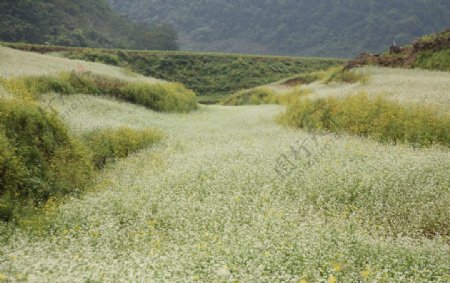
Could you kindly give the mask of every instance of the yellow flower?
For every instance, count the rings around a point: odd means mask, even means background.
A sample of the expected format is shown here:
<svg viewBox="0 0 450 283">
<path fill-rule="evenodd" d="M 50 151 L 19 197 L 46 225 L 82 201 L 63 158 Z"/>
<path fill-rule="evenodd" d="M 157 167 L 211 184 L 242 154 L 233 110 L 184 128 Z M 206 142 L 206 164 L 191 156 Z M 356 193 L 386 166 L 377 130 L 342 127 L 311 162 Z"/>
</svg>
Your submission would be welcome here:
<svg viewBox="0 0 450 283">
<path fill-rule="evenodd" d="M 0 273 L 0 282 L 3 281 L 7 281 L 8 280 L 8 276 L 4 275 L 5 274 Z"/>
<path fill-rule="evenodd" d="M 361 277 L 365 280 L 366 280 L 370 277 L 371 271 L 369 266 L 367 266 L 364 270 L 360 272 Z"/>
<path fill-rule="evenodd" d="M 305 279 L 300 279 L 298 283 L 307 283 L 309 282 Z"/>
<path fill-rule="evenodd" d="M 336 283 L 337 282 L 337 278 L 333 275 L 332 275 L 328 278 L 327 283 Z"/>
<path fill-rule="evenodd" d="M 342 265 L 338 263 L 332 263 L 333 270 L 336 272 L 341 272 L 343 269 Z"/>
</svg>

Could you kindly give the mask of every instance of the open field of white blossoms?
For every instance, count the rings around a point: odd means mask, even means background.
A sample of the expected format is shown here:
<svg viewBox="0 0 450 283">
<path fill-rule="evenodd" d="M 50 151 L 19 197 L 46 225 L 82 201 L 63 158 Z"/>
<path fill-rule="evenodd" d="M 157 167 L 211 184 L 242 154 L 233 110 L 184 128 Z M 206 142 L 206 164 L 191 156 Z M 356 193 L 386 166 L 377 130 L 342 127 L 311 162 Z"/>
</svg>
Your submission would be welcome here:
<svg viewBox="0 0 450 283">
<path fill-rule="evenodd" d="M 347 135 L 313 135 L 277 124 L 275 120 L 284 108 L 276 105 L 231 107 L 205 106 L 190 114 L 165 114 L 127 103 L 88 95 L 59 96 L 50 94 L 43 96 L 42 106 L 57 110 L 76 135 L 98 128 L 129 126 L 137 129 L 154 128 L 163 131 L 167 138 L 159 145 L 112 164 L 98 174 L 93 187 L 80 198 L 72 198 L 59 205 L 48 203 L 43 215 L 17 226 L 0 223 L 0 281 L 21 282 L 331 282 L 450 282 L 450 150 L 443 146 L 417 150 L 407 145 L 390 145 Z M 383 92 L 399 100 L 426 101 L 444 111 L 450 107 L 449 78 L 447 73 L 369 68 L 364 68 L 371 77 L 366 85 L 313 84 L 309 86 L 317 95 L 352 93 L 365 89 L 368 93 Z M 57 66 L 63 70 L 71 70 L 79 65 L 64 59 L 30 55 L 30 67 L 15 70 L 10 76 L 47 73 Z M 121 70 L 92 63 L 83 63 L 84 69 L 132 80 L 137 78 Z M 12 57 L 0 65 L 0 71 L 6 72 L 24 54 L 0 48 L 0 52 L 10 52 Z M 40 66 L 44 58 L 48 64 Z"/>
<path fill-rule="evenodd" d="M 280 106 L 233 107 L 211 106 L 190 114 L 159 114 L 134 105 L 88 96 L 69 96 L 58 106 L 61 112 L 71 105 L 77 105 L 72 114 L 64 116 L 78 132 L 98 127 L 127 125 L 139 128 L 152 127 L 164 130 L 168 137 L 164 144 L 116 163 L 98 177 L 95 187 L 81 199 L 74 199 L 59 207 L 49 209 L 51 228 L 43 236 L 2 226 L 2 247 L 0 253 L 0 272 L 6 280 L 41 282 L 106 282 L 193 281 L 216 282 L 230 281 L 251 282 L 337 282 L 388 282 L 397 281 L 410 282 L 433 281 L 448 282 L 450 273 L 449 235 L 428 235 L 429 225 L 448 225 L 450 217 L 450 178 L 450 153 L 447 149 L 433 148 L 418 151 L 407 146 L 391 146 L 349 136 L 320 136 L 305 141 L 312 155 L 302 154 L 293 155 L 295 146 L 311 136 L 305 132 L 283 128 L 274 122 L 275 116 L 283 110 Z M 287 172 L 279 161 L 283 154 L 300 162 Z"/>
</svg>

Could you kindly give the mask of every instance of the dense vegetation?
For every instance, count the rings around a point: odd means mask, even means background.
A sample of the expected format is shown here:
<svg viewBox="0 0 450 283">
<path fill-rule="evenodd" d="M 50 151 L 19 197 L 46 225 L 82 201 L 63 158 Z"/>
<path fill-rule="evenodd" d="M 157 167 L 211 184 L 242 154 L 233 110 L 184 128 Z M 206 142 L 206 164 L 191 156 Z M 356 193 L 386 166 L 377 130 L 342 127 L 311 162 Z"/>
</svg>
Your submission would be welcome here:
<svg viewBox="0 0 450 283">
<path fill-rule="evenodd" d="M 316 82 L 321 82 L 324 84 L 329 84 L 333 82 L 349 84 L 357 83 L 364 84 L 369 80 L 369 76 L 360 72 L 352 70 L 346 70 L 342 67 L 333 67 L 326 70 L 296 75 L 273 84 L 240 91 L 224 98 L 221 104 L 229 106 L 248 105 L 273 104 L 290 104 L 296 101 L 301 97 L 310 93 L 312 93 L 306 89 L 301 86 Z M 279 87 L 286 89 L 280 93 L 276 91 Z"/>
<path fill-rule="evenodd" d="M 44 206 L 49 200 L 56 200 L 68 195 L 79 195 L 91 183 L 95 168 L 101 170 L 107 163 L 126 156 L 141 149 L 151 146 L 162 139 L 162 135 L 154 130 L 135 130 L 125 127 L 117 130 L 109 129 L 98 130 L 87 134 L 81 138 L 74 136 L 57 114 L 40 107 L 30 94 L 28 88 L 21 86 L 11 87 L 18 82 L 6 82 L 2 80 L 0 85 L 5 85 L 5 89 L 11 89 L 15 92 L 11 98 L 0 98 L 0 221 L 17 221 L 19 217 L 29 213 L 36 207 Z"/>
<path fill-rule="evenodd" d="M 5 82 L 6 87 L 11 86 L 22 86 L 21 91 L 25 90 L 33 95 L 42 94 L 53 92 L 61 94 L 73 94 L 78 93 L 98 95 L 107 95 L 128 102 L 144 106 L 156 111 L 173 112 L 189 112 L 197 109 L 197 100 L 195 94 L 181 85 L 176 83 L 159 83 L 153 84 L 142 82 L 130 82 L 110 77 L 94 74 L 87 72 L 73 72 L 67 73 L 61 73 L 57 76 L 52 75 L 44 76 L 29 76 L 11 79 Z"/>
<path fill-rule="evenodd" d="M 128 15 L 131 19 L 152 24 L 170 23 L 180 32 L 182 49 L 191 50 L 220 51 L 246 53 L 304 55 L 336 57 L 353 57 L 362 52 L 380 52 L 395 41 L 399 44 L 405 44 L 414 38 L 450 26 L 450 2 L 446 0 L 369 0 L 365 1 L 355 0 L 338 1 L 332 0 L 273 0 L 269 1 L 253 0 L 238 0 L 230 1 L 212 0 L 194 1 L 172 0 L 167 1 L 149 0 L 109 0 L 113 8 Z"/>
<path fill-rule="evenodd" d="M 83 0 L 79 1 L 67 0 L 52 0 L 48 1 L 38 0 L 9 0 L 0 2 L 0 40 L 5 41 L 59 44 L 57 45 L 73 46 L 112 47 L 123 48 L 144 49 L 177 50 L 177 33 L 167 25 L 151 26 L 132 23 L 115 13 L 104 0 Z"/>
<path fill-rule="evenodd" d="M 237 103 L 287 103 L 292 125 L 309 131 L 280 126 L 273 120 L 286 108 L 272 105 L 232 107 L 210 106 L 183 114 L 160 113 L 135 104 L 123 102 L 119 95 L 141 98 L 142 88 L 125 92 L 126 86 L 150 85 L 159 82 L 120 68 L 0 48 L 0 70 L 7 78 L 0 80 L 0 206 L 0 226 L 0 281 L 13 282 L 297 282 L 449 282 L 450 198 L 448 114 L 450 102 L 448 72 L 386 68 L 371 66 L 345 72 L 343 68 L 295 75 L 277 83 L 244 91 L 234 97 Z M 152 145 L 162 138 L 161 132 L 149 129 L 164 129 L 168 139 L 152 150 L 130 153 Z M 120 62 L 119 53 L 101 51 L 102 61 Z M 334 131 L 344 134 L 322 134 L 321 130 Z M 105 93 L 120 99 L 105 98 Z M 108 163 L 127 156 L 115 164 Z M 97 95 L 76 94 L 86 92 Z"/>
<path fill-rule="evenodd" d="M 36 205 L 44 203 L 51 197 L 57 198 L 70 193 L 77 193 L 88 183 L 93 172 L 89 152 L 85 147 L 72 137 L 57 116 L 45 112 L 35 104 L 24 101 L 5 101 L 1 100 L 0 107 L 0 196 L 0 220 L 10 220 L 22 202 L 29 201 Z"/>
<path fill-rule="evenodd" d="M 332 66 L 341 65 L 344 61 L 336 59 L 306 58 L 292 57 L 260 56 L 202 53 L 172 52 L 136 51 L 96 49 L 68 48 L 53 46 L 26 45 L 20 44 L 5 44 L 11 47 L 23 50 L 45 53 L 50 52 L 61 52 L 65 56 L 71 59 L 78 59 L 103 63 L 126 68 L 142 74 L 160 79 L 182 83 L 186 87 L 195 91 L 200 97 L 201 102 L 203 97 L 215 103 L 223 95 L 277 81 L 294 75 L 327 69 Z"/>
<path fill-rule="evenodd" d="M 92 150 L 92 156 L 93 163 L 97 169 L 101 169 L 109 163 L 114 161 L 120 158 L 124 158 L 128 156 L 132 153 L 150 146 L 156 142 L 162 139 L 162 134 L 154 130 L 149 129 L 143 130 L 137 130 L 126 127 L 122 127 L 118 129 L 112 129 L 108 128 L 95 130 L 84 135 L 83 139 L 88 147 Z"/>
<path fill-rule="evenodd" d="M 347 64 L 347 68 L 351 68 L 363 65 L 377 65 L 393 67 L 414 68 L 419 68 L 433 70 L 450 71 L 450 29 L 448 29 L 443 31 L 427 35 L 417 39 L 413 43 L 409 44 L 387 53 L 374 55 L 375 54 L 366 53 L 362 54 L 358 57 Z"/>
<path fill-rule="evenodd" d="M 381 96 L 370 98 L 365 93 L 346 97 L 341 99 L 331 97 L 320 99 L 299 99 L 290 104 L 286 112 L 280 119 L 292 126 L 314 131 L 329 131 L 339 133 L 344 132 L 366 137 L 370 137 L 383 142 L 408 143 L 418 146 L 429 146 L 433 144 L 440 144 L 450 147 L 450 136 L 448 130 L 450 126 L 450 117 L 446 115 L 437 115 L 435 110 L 424 106 L 412 105 L 407 106 L 387 100 Z"/>
</svg>

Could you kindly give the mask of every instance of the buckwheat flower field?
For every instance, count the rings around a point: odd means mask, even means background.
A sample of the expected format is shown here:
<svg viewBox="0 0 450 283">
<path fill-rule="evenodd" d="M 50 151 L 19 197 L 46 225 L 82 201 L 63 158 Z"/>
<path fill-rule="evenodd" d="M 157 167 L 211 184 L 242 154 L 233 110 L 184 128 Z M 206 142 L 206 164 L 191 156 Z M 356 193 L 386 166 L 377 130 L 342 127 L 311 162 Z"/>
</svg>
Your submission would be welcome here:
<svg viewBox="0 0 450 283">
<path fill-rule="evenodd" d="M 302 131 L 286 128 L 276 123 L 275 119 L 284 109 L 280 106 L 245 106 L 239 107 L 205 106 L 190 114 L 161 114 L 137 106 L 93 96 L 75 95 L 54 100 L 54 105 L 75 132 L 83 132 L 100 127 L 158 128 L 167 133 L 167 139 L 157 147 L 142 151 L 107 168 L 96 178 L 94 187 L 80 199 L 71 199 L 60 206 L 47 208 L 51 228 L 42 235 L 1 224 L 0 278 L 11 281 L 50 282 L 374 282 L 450 282 L 450 276 L 450 176 L 450 153 L 448 148 L 434 147 L 419 150 L 407 145 L 391 145 L 345 135 L 312 135 Z M 288 169 L 280 160 L 297 161 Z M 302 153 L 296 147 L 300 142 L 304 145 Z"/>
</svg>

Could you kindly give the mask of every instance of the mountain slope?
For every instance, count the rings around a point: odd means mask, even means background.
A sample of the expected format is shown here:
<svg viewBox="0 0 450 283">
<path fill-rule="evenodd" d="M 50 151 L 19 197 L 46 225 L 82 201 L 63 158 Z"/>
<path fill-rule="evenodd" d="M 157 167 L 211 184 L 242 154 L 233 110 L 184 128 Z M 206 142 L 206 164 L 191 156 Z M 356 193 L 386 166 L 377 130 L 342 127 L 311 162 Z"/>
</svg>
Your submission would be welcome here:
<svg viewBox="0 0 450 283">
<path fill-rule="evenodd" d="M 14 1 L 8 0 L 0 2 L 0 41 L 22 41 L 34 43 L 48 43 L 68 46 L 99 47 L 112 47 L 142 49 L 161 49 L 172 50 L 177 49 L 177 35 L 172 29 L 166 26 L 153 27 L 133 24 L 112 10 L 105 1 L 85 0 L 78 1 L 70 0 L 51 0 L 47 1 L 39 0 L 32 1 L 28 0 L 20 0 Z"/>
<path fill-rule="evenodd" d="M 420 38 L 408 45 L 401 47 L 392 47 L 389 53 L 381 54 L 374 54 L 364 53 L 348 63 L 346 68 L 348 69 L 364 65 L 376 65 L 393 67 L 416 68 L 445 71 L 450 71 L 450 28 L 441 32 L 427 35 Z"/>
<path fill-rule="evenodd" d="M 439 30 L 450 25 L 450 2 L 446 0 L 396 0 L 392 1 L 372 0 L 365 1 L 351 0 L 336 1 L 332 0 L 239 0 L 229 1 L 211 0 L 193 1 L 171 0 L 166 1 L 154 0 L 108 0 L 115 9 L 137 21 L 155 24 L 170 23 L 180 32 L 182 49 L 191 50 L 236 52 L 249 53 L 266 53 L 288 55 L 300 55 L 352 57 L 365 51 L 378 52 L 392 44 L 393 40 L 400 44 L 404 44 L 421 35 Z"/>
</svg>

